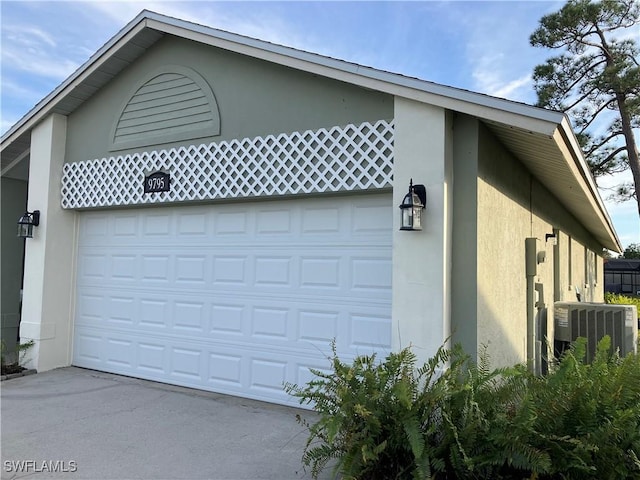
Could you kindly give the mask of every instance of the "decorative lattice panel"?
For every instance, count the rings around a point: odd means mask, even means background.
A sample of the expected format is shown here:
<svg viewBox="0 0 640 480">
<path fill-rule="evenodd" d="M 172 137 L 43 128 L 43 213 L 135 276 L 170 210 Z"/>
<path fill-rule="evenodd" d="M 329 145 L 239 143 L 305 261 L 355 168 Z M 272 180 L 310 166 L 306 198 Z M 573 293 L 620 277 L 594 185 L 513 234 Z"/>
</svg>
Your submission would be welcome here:
<svg viewBox="0 0 640 480">
<path fill-rule="evenodd" d="M 392 179 L 393 149 L 393 123 L 382 120 L 373 124 L 367 123 L 285 134 L 145 152 L 94 160 L 64 164 L 62 186 L 62 207 L 67 209 L 238 198 L 376 189 L 390 187 Z M 171 174 L 171 190 L 166 192 L 143 194 L 144 177 L 156 171 L 163 171 Z"/>
</svg>

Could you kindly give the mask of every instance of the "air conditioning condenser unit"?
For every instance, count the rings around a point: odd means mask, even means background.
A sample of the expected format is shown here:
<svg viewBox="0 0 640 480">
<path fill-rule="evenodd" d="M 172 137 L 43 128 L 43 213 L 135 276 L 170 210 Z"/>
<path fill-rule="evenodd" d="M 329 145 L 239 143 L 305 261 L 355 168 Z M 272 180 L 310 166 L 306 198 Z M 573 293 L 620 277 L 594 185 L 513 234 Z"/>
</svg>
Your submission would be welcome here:
<svg viewBox="0 0 640 480">
<path fill-rule="evenodd" d="M 610 337 L 613 350 L 618 350 L 622 357 L 631 352 L 637 353 L 638 335 L 638 319 L 636 307 L 632 305 L 622 305 L 576 302 L 555 302 L 554 307 L 554 334 L 556 354 L 560 353 L 579 337 L 585 337 L 587 341 L 587 361 L 591 361 L 595 355 L 597 343 L 606 335 Z"/>
</svg>

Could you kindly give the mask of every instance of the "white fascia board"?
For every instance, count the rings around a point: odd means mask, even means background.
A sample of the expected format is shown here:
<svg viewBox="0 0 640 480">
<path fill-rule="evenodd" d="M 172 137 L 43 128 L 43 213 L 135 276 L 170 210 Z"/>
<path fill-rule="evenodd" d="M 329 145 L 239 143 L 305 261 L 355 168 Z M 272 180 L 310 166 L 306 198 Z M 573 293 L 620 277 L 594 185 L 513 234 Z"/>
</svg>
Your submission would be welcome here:
<svg viewBox="0 0 640 480">
<path fill-rule="evenodd" d="M 595 213 L 607 232 L 611 242 L 611 245 L 615 245 L 618 249 L 612 248 L 618 252 L 622 252 L 621 244 L 607 210 L 599 193 L 594 179 L 587 165 L 576 137 L 571 127 L 568 117 L 565 115 L 554 136 L 556 143 L 560 149 L 567 165 L 574 176 L 582 186 L 585 195 L 591 204 L 592 209 Z"/>
<path fill-rule="evenodd" d="M 151 28 L 166 33 L 262 60 L 315 74 L 367 88 L 475 116 L 552 137 L 553 133 L 563 117 L 561 113 L 490 96 L 379 70 L 344 61 L 258 40 L 151 13 L 147 25 Z"/>
<path fill-rule="evenodd" d="M 426 103 L 545 135 L 551 137 L 562 117 L 560 113 L 510 101 L 379 70 L 340 60 L 286 47 L 200 25 L 148 11 L 143 11 L 130 22 L 64 82 L 40 102 L 8 131 L 2 138 L 2 149 L 45 117 L 55 105 L 56 101 L 74 88 L 109 58 L 110 54 L 123 46 L 143 29 L 147 28 L 200 42 L 252 57 L 386 93 Z"/>
<path fill-rule="evenodd" d="M 575 174 L 585 182 L 585 189 L 615 243 L 620 244 L 587 166 L 582 158 L 578 144 L 568 121 L 564 114 L 486 95 L 421 80 L 375 69 L 219 30 L 144 10 L 132 20 L 59 86 L 24 116 L 2 137 L 0 151 L 47 116 L 56 104 L 57 100 L 68 94 L 143 29 L 148 28 L 224 49 L 241 54 L 374 90 L 467 114 L 486 120 L 544 135 L 556 141 L 565 154 L 566 160 Z"/>
<path fill-rule="evenodd" d="M 143 12 L 123 28 L 62 83 L 28 112 L 2 137 L 0 151 L 5 148 L 21 135 L 33 127 L 49 114 L 51 109 L 55 107 L 56 101 L 67 94 L 80 84 L 92 73 L 102 65 L 110 56 L 146 27 Z"/>
</svg>

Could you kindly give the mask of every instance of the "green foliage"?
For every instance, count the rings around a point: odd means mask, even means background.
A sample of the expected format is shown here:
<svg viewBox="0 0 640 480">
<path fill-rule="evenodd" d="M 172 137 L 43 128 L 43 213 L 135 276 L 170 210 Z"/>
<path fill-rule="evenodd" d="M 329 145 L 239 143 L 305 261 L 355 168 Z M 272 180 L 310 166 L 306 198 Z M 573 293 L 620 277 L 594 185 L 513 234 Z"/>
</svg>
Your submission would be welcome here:
<svg viewBox="0 0 640 480">
<path fill-rule="evenodd" d="M 640 319 L 640 296 L 630 296 L 608 292 L 605 292 L 604 298 L 606 304 L 629 305 L 635 305 L 639 321 Z"/>
<path fill-rule="evenodd" d="M 551 370 L 547 377 L 534 377 L 522 364 L 511 368 L 491 369 L 485 352 L 476 366 L 457 346 L 450 350 L 442 348 L 420 368 L 416 368 L 416 358 L 409 348 L 390 354 L 380 363 L 374 356 L 359 356 L 350 364 L 339 361 L 333 345 L 330 372 L 314 370 L 315 378 L 305 386 L 286 384 L 285 390 L 309 405 L 319 414 L 319 420 L 311 425 L 299 415 L 297 420 L 308 428 L 309 435 L 302 461 L 315 478 L 327 465 L 334 465 L 334 474 L 346 479 L 569 479 L 597 478 L 601 479 L 640 478 L 640 357 L 632 355 L 622 358 L 609 354 L 610 340 L 606 337 L 598 346 L 597 355 L 591 364 L 585 363 L 585 340 L 579 340 Z"/>
<path fill-rule="evenodd" d="M 21 365 L 24 363 L 24 360 L 29 350 L 35 345 L 35 341 L 31 338 L 30 340 L 24 343 L 19 343 L 17 346 L 18 360 L 18 364 Z"/>
<path fill-rule="evenodd" d="M 3 374 L 7 372 L 12 373 L 25 369 L 22 366 L 28 350 L 32 348 L 35 344 L 34 340 L 30 340 L 27 342 L 16 345 L 15 351 L 9 351 L 3 339 L 0 343 L 0 368 Z"/>
<path fill-rule="evenodd" d="M 610 353 L 610 337 L 604 337 L 598 344 L 596 357 L 589 365 L 584 361 L 586 352 L 586 340 L 582 338 L 577 341 L 547 377 L 531 379 L 528 395 L 520 409 L 518 418 L 512 423 L 513 431 L 528 435 L 528 443 L 533 446 L 549 453 L 552 464 L 547 478 L 585 479 L 640 479 L 640 463 L 637 456 L 640 451 L 640 356 L 628 355 L 624 359 Z"/>
<path fill-rule="evenodd" d="M 636 305 L 638 309 L 638 314 L 640 315 L 640 297 L 634 297 L 616 293 L 606 292 L 604 296 L 605 300 L 605 303 L 609 304 L 628 305 Z"/>
<path fill-rule="evenodd" d="M 449 353 L 441 348 L 433 358 L 418 371 L 414 368 L 417 357 L 408 349 L 390 354 L 383 363 L 377 363 L 375 356 L 358 356 L 350 366 L 338 358 L 333 343 L 332 373 L 312 370 L 316 378 L 304 387 L 288 384 L 284 387 L 287 392 L 300 398 L 301 403 L 311 404 L 320 415 L 320 420 L 311 426 L 299 417 L 299 421 L 308 427 L 310 433 L 302 462 L 309 467 L 314 478 L 332 460 L 336 461 L 335 470 L 347 479 L 388 478 L 427 478 L 431 476 L 433 446 L 426 443 L 424 433 L 433 434 L 435 429 L 434 420 L 442 391 L 438 388 L 437 369 L 449 359 Z"/>
<path fill-rule="evenodd" d="M 622 200 L 637 196 L 637 190 L 640 186 L 640 164 L 634 130 L 640 126 L 640 72 L 638 39 L 626 32 L 640 21 L 640 4 L 635 0 L 569 0 L 559 11 L 543 17 L 530 39 L 532 45 L 561 50 L 562 54 L 550 58 L 543 64 L 536 67 L 533 76 L 538 97 L 538 105 L 566 112 L 571 118 L 584 154 L 594 175 L 610 174 L 631 168 L 635 185 L 619 185 L 616 197 Z M 601 131 L 608 124 L 605 134 L 593 135 L 593 131 Z"/>
<path fill-rule="evenodd" d="M 525 390 L 526 369 L 522 367 L 511 369 L 490 370 L 485 360 L 476 367 L 457 345 L 451 350 L 442 348 L 420 368 L 416 368 L 416 358 L 409 348 L 391 354 L 382 362 L 377 362 L 375 356 L 358 356 L 351 365 L 341 362 L 334 351 L 331 360 L 333 371 L 329 373 L 313 370 L 316 378 L 304 387 L 288 384 L 284 387 L 287 392 L 300 398 L 301 403 L 312 404 L 321 420 L 311 425 L 299 416 L 298 421 L 308 427 L 310 434 L 302 460 L 315 478 L 331 461 L 335 462 L 334 472 L 348 479 L 503 478 L 504 472 L 525 471 L 529 468 L 543 469 L 548 461 L 538 452 L 520 444 L 522 452 L 515 452 L 514 442 L 503 435 L 496 441 L 487 441 L 500 425 L 505 425 Z"/>
<path fill-rule="evenodd" d="M 625 249 L 623 253 L 622 258 L 629 259 L 640 259 L 640 243 L 632 243 Z"/>
</svg>

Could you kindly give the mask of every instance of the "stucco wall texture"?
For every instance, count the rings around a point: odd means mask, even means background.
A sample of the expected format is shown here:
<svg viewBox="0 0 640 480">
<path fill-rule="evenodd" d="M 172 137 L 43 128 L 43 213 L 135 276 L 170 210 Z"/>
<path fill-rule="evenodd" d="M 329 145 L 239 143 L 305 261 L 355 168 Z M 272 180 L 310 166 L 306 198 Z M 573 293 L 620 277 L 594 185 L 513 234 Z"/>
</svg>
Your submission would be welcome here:
<svg viewBox="0 0 640 480">
<path fill-rule="evenodd" d="M 542 286 L 542 295 L 536 299 L 547 307 L 547 337 L 552 339 L 553 301 L 576 299 L 576 287 L 584 301 L 602 301 L 602 260 L 597 242 L 494 136 L 479 119 L 438 108 L 416 105 L 393 96 L 168 36 L 66 118 L 64 162 L 72 162 L 120 155 L 138 151 L 259 136 L 393 118 L 402 113 L 410 120 L 414 111 L 438 120 L 436 127 L 423 120 L 397 129 L 394 187 L 394 206 L 403 195 L 409 178 L 431 186 L 429 206 L 432 216 L 438 212 L 422 236 L 412 237 L 396 233 L 394 243 L 394 291 L 405 243 L 421 241 L 420 249 L 426 273 L 419 274 L 424 303 L 430 298 L 430 313 L 410 317 L 404 302 L 394 296 L 393 316 L 396 327 L 400 317 L 408 321 L 406 334 L 416 334 L 418 342 L 436 348 L 450 332 L 474 356 L 484 343 L 495 366 L 525 361 L 527 328 L 525 254 L 525 238 L 539 238 L 537 246 L 547 257 L 538 267 L 535 282 Z M 195 70 L 212 88 L 220 112 L 220 134 L 131 150 L 113 150 L 111 134 L 123 108 L 150 71 L 169 65 L 179 65 Z M 545 234 L 558 232 L 558 246 L 545 241 Z M 405 343 L 396 338 L 395 346 Z"/>
<path fill-rule="evenodd" d="M 470 230 L 477 230 L 476 257 L 476 265 L 468 264 L 468 268 L 476 268 L 476 296 L 471 302 L 476 307 L 475 343 L 470 333 L 458 334 L 454 333 L 463 325 L 473 321 L 469 308 L 453 310 L 454 340 L 460 341 L 474 354 L 472 344 L 479 346 L 475 354 L 485 345 L 493 366 L 508 365 L 526 360 L 527 320 L 527 287 L 525 265 L 525 239 L 529 237 L 537 238 L 537 250 L 547 258 L 538 267 L 534 283 L 541 285 L 542 294 L 534 293 L 534 299 L 546 306 L 546 331 L 551 349 L 553 345 L 553 301 L 576 301 L 576 286 L 583 301 L 603 301 L 602 284 L 602 258 L 597 243 L 547 189 L 539 183 L 519 161 L 511 155 L 482 122 L 464 117 L 457 120 L 457 125 L 467 133 L 465 142 L 457 142 L 453 161 L 472 167 L 475 161 L 478 174 L 476 185 L 458 185 L 457 190 L 464 189 L 476 195 L 475 218 L 468 218 L 461 223 L 459 216 L 469 217 L 469 213 L 461 212 L 462 204 L 454 208 L 454 242 L 462 237 L 467 238 Z M 454 268 L 454 291 L 461 286 L 467 292 L 473 288 L 468 277 L 463 277 L 464 268 Z M 558 233 L 558 246 L 546 241 L 546 234 Z M 545 311 L 535 308 L 536 320 L 544 323 Z M 473 199 L 469 198 L 464 208 L 473 207 Z M 475 181 L 470 174 L 465 183 Z M 459 174 L 454 180 L 465 180 Z"/>
<path fill-rule="evenodd" d="M 115 156 L 137 151 L 214 142 L 298 131 L 384 119 L 391 120 L 394 114 L 393 96 L 361 88 L 278 65 L 169 36 L 156 44 L 141 58 L 121 73 L 69 116 L 66 162 L 70 162 Z M 210 86 L 217 101 L 220 117 L 220 134 L 168 144 L 159 144 L 152 147 L 121 150 L 110 150 L 112 127 L 120 117 L 122 110 L 150 72 L 171 65 L 187 67 L 197 72 Z"/>
</svg>

